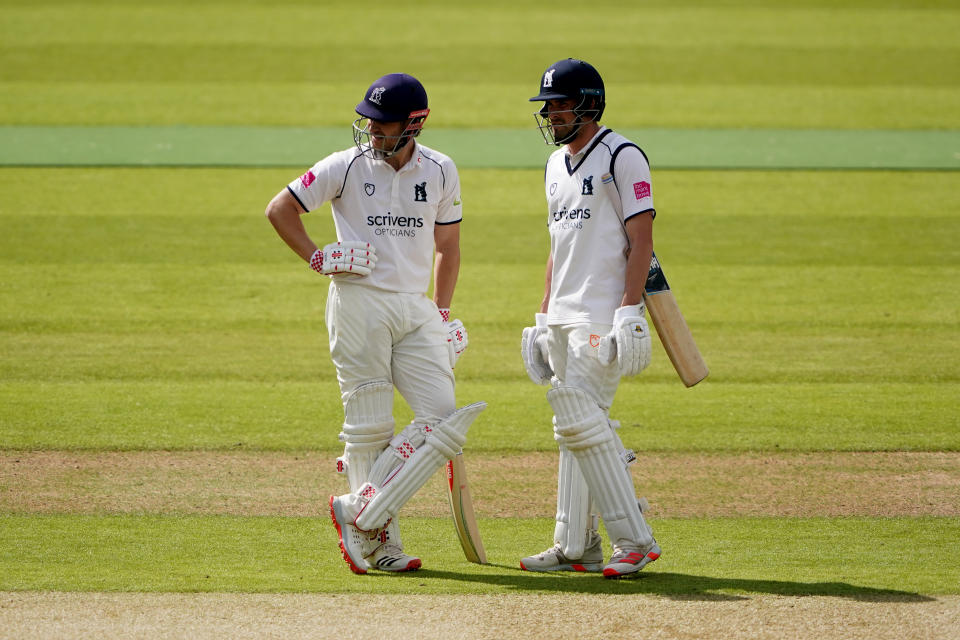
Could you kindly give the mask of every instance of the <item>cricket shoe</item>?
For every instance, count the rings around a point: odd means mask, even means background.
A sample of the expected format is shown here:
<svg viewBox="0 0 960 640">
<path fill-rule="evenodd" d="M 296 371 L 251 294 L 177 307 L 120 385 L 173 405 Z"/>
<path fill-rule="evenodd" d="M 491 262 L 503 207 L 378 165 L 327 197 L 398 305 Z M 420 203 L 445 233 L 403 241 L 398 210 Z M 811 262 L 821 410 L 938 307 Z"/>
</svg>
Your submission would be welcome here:
<svg viewBox="0 0 960 640">
<path fill-rule="evenodd" d="M 399 572 L 414 571 L 421 568 L 421 559 L 417 557 L 411 556 L 405 553 L 401 547 L 391 542 L 386 542 L 378 547 L 369 558 L 369 562 L 370 568 L 393 572 Z"/>
<path fill-rule="evenodd" d="M 339 545 L 344 559 L 352 571 L 357 574 L 367 574 L 368 565 L 363 556 L 363 549 L 366 538 L 360 530 L 353 526 L 343 512 L 343 504 L 338 496 L 330 496 L 330 515 L 339 537 Z"/>
<path fill-rule="evenodd" d="M 647 565 L 660 557 L 661 549 L 654 540 L 646 549 L 639 549 L 621 548 L 615 549 L 610 561 L 603 569 L 603 575 L 607 578 L 618 578 L 632 575 L 637 573 Z"/>
<path fill-rule="evenodd" d="M 600 536 L 595 533 L 591 537 L 590 543 L 580 558 L 572 559 L 565 556 L 559 543 L 541 553 L 521 559 L 520 563 L 522 570 L 543 572 L 554 571 L 597 572 L 602 570 L 603 560 L 602 541 Z"/>
</svg>

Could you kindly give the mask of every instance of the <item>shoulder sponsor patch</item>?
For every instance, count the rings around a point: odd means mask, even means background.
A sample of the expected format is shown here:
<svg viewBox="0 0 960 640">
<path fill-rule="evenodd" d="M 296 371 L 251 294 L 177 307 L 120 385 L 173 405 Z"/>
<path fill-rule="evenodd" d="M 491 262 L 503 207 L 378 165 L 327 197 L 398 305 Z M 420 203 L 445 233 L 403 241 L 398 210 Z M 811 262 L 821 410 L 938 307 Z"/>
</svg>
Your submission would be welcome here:
<svg viewBox="0 0 960 640">
<path fill-rule="evenodd" d="M 636 199 L 639 200 L 651 196 L 650 184 L 645 181 L 641 181 L 633 184 Z"/>
<path fill-rule="evenodd" d="M 299 178 L 304 188 L 308 188 L 312 183 L 316 179 L 312 172 L 308 171 Z"/>
</svg>

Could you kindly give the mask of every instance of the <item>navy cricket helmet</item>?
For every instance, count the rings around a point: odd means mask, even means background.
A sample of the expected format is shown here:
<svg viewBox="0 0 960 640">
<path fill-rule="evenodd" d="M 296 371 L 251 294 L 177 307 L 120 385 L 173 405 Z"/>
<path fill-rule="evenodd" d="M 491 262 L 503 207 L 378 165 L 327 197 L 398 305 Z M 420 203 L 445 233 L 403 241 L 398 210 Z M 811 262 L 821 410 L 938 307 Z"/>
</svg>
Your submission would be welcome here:
<svg viewBox="0 0 960 640">
<path fill-rule="evenodd" d="M 373 82 L 368 89 L 363 100 L 356 107 L 356 112 L 362 116 L 384 122 L 398 122 L 410 118 L 414 112 L 419 112 L 428 109 L 427 94 L 422 84 L 415 77 L 401 73 L 392 73 L 384 76 Z"/>
<path fill-rule="evenodd" d="M 411 139 L 418 136 L 429 113 L 427 95 L 423 86 L 415 77 L 402 73 L 393 73 L 379 78 L 368 88 L 364 98 L 356 107 L 356 112 L 361 116 L 353 124 L 354 141 L 359 150 L 366 156 L 381 160 L 391 157 L 403 149 Z M 404 130 L 394 141 L 391 147 L 375 148 L 372 143 L 369 128 L 371 120 L 388 123 L 405 122 Z"/>
<path fill-rule="evenodd" d="M 530 101 L 562 100 L 566 99 L 577 100 L 576 105 L 572 111 L 577 117 L 578 126 L 574 127 L 570 134 L 561 139 L 555 139 L 552 128 L 547 118 L 546 104 L 539 112 L 534 114 L 540 130 L 548 144 L 560 145 L 572 139 L 582 126 L 584 117 L 589 115 L 594 122 L 599 122 L 605 107 L 605 91 L 603 81 L 598 71 L 591 65 L 583 60 L 568 58 L 559 61 L 549 67 L 541 77 L 540 90 L 537 96 L 531 97 Z"/>
</svg>

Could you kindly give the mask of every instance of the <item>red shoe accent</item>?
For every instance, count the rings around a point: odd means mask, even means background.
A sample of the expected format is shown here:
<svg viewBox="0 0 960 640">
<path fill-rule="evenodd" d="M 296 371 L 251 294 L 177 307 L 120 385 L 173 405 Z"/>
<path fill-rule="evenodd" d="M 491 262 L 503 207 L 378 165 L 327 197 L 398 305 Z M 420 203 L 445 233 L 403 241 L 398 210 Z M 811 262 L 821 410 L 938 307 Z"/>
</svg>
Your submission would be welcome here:
<svg viewBox="0 0 960 640">
<path fill-rule="evenodd" d="M 421 568 L 422 564 L 421 560 L 418 558 L 411 561 L 406 567 L 403 571 L 413 571 L 417 570 Z"/>
<path fill-rule="evenodd" d="M 586 572 L 586 570 L 583 566 L 583 565 L 578 564 L 574 564 L 572 565 L 571 565 L 575 571 L 582 572 Z"/>
<path fill-rule="evenodd" d="M 649 560 L 644 564 L 648 564 L 656 560 L 661 556 L 658 552 L 651 551 L 644 555 L 643 555 L 638 552 L 632 552 L 618 562 L 633 564 L 639 564 L 645 559 Z M 603 575 L 608 578 L 619 577 L 626 575 L 631 575 L 636 572 L 619 573 L 616 569 L 610 568 L 605 568 L 603 571 Z"/>
<path fill-rule="evenodd" d="M 338 522 L 333 507 L 334 496 L 331 496 L 329 501 L 330 515 L 338 534 L 340 551 L 342 556 L 347 563 L 351 571 L 356 574 L 363 575 L 367 573 L 366 569 L 360 567 L 354 564 L 346 550 L 343 541 L 343 536 L 341 526 Z"/>
<path fill-rule="evenodd" d="M 520 565 L 520 566 L 523 571 L 527 571 L 528 570 L 525 566 L 521 560 Z"/>
</svg>

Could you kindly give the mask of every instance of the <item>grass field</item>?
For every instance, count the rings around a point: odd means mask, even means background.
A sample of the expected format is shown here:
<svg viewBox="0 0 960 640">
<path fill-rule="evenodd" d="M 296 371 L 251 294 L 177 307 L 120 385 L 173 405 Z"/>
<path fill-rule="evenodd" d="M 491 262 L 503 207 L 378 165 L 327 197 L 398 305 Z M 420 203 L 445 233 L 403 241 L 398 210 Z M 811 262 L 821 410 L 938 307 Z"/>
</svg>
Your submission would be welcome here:
<svg viewBox="0 0 960 640">
<path fill-rule="evenodd" d="M 466 452 L 491 565 L 465 563 L 453 535 L 438 477 L 410 504 L 404 528 L 409 548 L 424 557 L 424 570 L 408 576 L 353 576 L 341 560 L 323 504 L 341 482 L 332 472 L 342 414 L 323 321 L 326 284 L 285 248 L 262 215 L 266 202 L 304 168 L 8 167 L 0 175 L 0 637 L 213 637 L 368 637 L 334 620 L 346 605 L 371 610 L 370 632 L 498 638 L 513 627 L 546 637 L 960 638 L 960 343 L 960 184 L 956 171 L 663 170 L 652 156 L 658 254 L 712 372 L 706 383 L 685 390 L 658 346 L 650 370 L 622 383 L 613 411 L 625 444 L 639 452 L 635 483 L 653 505 L 652 522 L 665 555 L 637 580 L 612 582 L 593 577 L 519 572 L 517 559 L 548 545 L 552 531 L 555 449 L 544 391 L 527 381 L 518 353 L 519 334 L 538 305 L 548 241 L 543 229 L 542 169 L 518 169 L 493 155 L 492 168 L 463 168 L 463 266 L 453 308 L 469 330 L 470 348 L 457 366 L 458 401 L 490 404 L 472 429 Z M 235 126 L 343 127 L 345 148 L 354 105 L 372 78 L 401 69 L 421 77 L 429 91 L 435 131 L 507 129 L 541 147 L 527 100 L 546 64 L 569 54 L 590 60 L 602 71 L 609 94 L 606 123 L 614 128 L 719 129 L 748 132 L 763 129 L 920 132 L 955 136 L 960 126 L 960 9 L 952 2 L 613 2 L 526 7 L 517 3 L 376 5 L 363 14 L 345 3 L 1 1 L 0 6 L 0 127 Z M 304 219 L 315 239 L 334 237 L 326 208 Z M 637 626 L 611 625 L 626 610 L 639 612 Z M 559 626 L 576 610 L 586 611 L 582 627 Z M 398 397 L 397 422 L 411 416 Z"/>
</svg>

